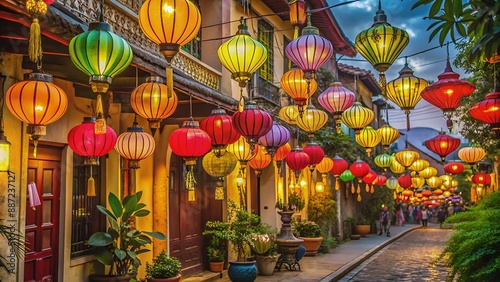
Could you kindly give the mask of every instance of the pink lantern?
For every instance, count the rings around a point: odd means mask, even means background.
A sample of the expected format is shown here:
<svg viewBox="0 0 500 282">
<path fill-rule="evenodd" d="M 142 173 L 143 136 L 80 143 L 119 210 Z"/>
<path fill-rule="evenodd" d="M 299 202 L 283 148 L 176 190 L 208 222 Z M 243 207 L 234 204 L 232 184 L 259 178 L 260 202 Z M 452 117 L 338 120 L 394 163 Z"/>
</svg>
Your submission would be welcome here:
<svg viewBox="0 0 500 282">
<path fill-rule="evenodd" d="M 355 93 L 342 86 L 342 82 L 334 82 L 324 91 L 318 96 L 318 102 L 328 111 L 333 114 L 334 119 L 336 124 L 337 133 L 340 133 L 341 127 L 341 116 L 343 112 L 347 109 L 352 106 L 356 99 Z"/>
</svg>

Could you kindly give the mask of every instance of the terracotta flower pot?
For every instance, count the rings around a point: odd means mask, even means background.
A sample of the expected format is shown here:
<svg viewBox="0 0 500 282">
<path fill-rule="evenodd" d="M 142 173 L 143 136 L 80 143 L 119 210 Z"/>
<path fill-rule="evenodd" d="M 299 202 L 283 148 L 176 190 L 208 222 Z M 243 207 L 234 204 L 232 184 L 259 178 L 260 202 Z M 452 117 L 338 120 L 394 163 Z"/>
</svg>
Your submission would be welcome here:
<svg viewBox="0 0 500 282">
<path fill-rule="evenodd" d="M 109 275 L 100 275 L 92 274 L 90 275 L 89 276 L 89 280 L 93 282 L 128 282 L 132 279 L 136 278 L 136 275 L 121 276 Z"/>
<path fill-rule="evenodd" d="M 224 268 L 224 261 L 220 261 L 222 262 L 209 262 L 209 265 L 210 271 L 215 272 L 222 272 Z"/>
<path fill-rule="evenodd" d="M 178 275 L 174 277 L 168 278 L 148 278 L 147 281 L 150 282 L 176 282 L 180 281 L 181 277 L 181 274 Z"/>
<path fill-rule="evenodd" d="M 298 238 L 303 240 L 305 241 L 301 244 L 306 248 L 306 256 L 315 256 L 317 253 L 320 247 L 323 240 L 323 237 L 308 238 L 309 237 L 300 237 Z"/>
<path fill-rule="evenodd" d="M 370 234 L 371 225 L 355 225 L 354 228 L 354 232 L 355 234 L 359 234 L 363 237 L 366 237 L 366 235 Z"/>
</svg>

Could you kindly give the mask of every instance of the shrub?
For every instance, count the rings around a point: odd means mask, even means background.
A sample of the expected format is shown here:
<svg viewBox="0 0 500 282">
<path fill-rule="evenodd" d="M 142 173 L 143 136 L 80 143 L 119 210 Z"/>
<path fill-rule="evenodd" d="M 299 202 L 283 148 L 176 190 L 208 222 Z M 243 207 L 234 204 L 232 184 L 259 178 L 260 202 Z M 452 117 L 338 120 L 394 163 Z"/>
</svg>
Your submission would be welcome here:
<svg viewBox="0 0 500 282">
<path fill-rule="evenodd" d="M 319 250 L 318 251 L 318 252 L 323 253 L 329 253 L 339 245 L 339 244 L 336 238 L 335 237 L 327 236 L 325 237 L 324 237 Z"/>
<path fill-rule="evenodd" d="M 330 229 L 334 223 L 337 217 L 337 203 L 332 197 L 331 193 L 324 192 L 322 193 L 317 193 L 309 199 L 308 208 L 308 219 L 317 223 L 321 227 L 323 234 L 329 234 Z"/>
<path fill-rule="evenodd" d="M 293 222 L 293 224 L 295 236 L 313 238 L 322 236 L 321 229 L 318 224 L 312 221 L 307 220 L 303 220 L 298 222 Z"/>
<path fill-rule="evenodd" d="M 181 263 L 177 258 L 168 256 L 166 252 L 163 250 L 157 257 L 153 258 L 152 264 L 146 263 L 146 270 L 147 278 L 156 278 L 154 279 L 163 278 L 169 278 L 176 277 L 180 273 L 181 267 Z"/>
<path fill-rule="evenodd" d="M 439 259 L 446 257 L 446 262 L 452 269 L 448 280 L 459 281 L 500 281 L 500 193 L 496 192 L 488 195 L 475 207 L 471 207 L 468 211 L 455 214 L 444 222 L 447 223 L 454 223 L 454 233 L 446 244 L 446 247 Z"/>
</svg>

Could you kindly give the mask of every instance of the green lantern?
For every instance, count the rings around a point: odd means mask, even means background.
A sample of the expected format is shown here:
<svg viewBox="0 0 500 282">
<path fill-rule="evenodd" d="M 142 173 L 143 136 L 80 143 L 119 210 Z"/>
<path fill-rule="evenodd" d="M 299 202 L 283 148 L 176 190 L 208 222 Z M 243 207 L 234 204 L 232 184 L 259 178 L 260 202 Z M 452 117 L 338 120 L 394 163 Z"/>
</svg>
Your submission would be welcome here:
<svg viewBox="0 0 500 282">
<path fill-rule="evenodd" d="M 395 157 L 386 153 L 385 153 L 383 154 L 377 155 L 374 160 L 375 163 L 378 167 L 383 168 L 383 175 L 391 165 Z"/>
</svg>

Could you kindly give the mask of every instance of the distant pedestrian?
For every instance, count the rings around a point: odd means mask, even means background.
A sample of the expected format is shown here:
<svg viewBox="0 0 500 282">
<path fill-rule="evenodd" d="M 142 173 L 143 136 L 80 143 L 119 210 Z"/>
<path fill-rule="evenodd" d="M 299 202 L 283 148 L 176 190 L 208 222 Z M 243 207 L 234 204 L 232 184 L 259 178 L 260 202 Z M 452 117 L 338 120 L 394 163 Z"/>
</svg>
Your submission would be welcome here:
<svg viewBox="0 0 500 282">
<path fill-rule="evenodd" d="M 388 208 L 385 206 L 383 209 L 383 210 L 380 215 L 380 229 L 379 236 L 382 235 L 383 231 L 387 236 L 388 237 L 390 237 L 389 226 L 389 215 Z"/>
<path fill-rule="evenodd" d="M 418 213 L 419 213 L 419 209 L 418 207 L 414 207 L 413 212 L 413 217 L 415 222 L 414 223 L 418 224 L 420 223 Z"/>
<path fill-rule="evenodd" d="M 453 215 L 454 209 L 451 203 L 450 203 L 447 209 L 447 215 L 448 217 L 452 215 Z"/>
<path fill-rule="evenodd" d="M 427 208 L 428 207 L 424 207 L 422 210 L 421 219 L 423 228 L 427 228 L 427 225 L 429 217 L 429 212 Z"/>
<path fill-rule="evenodd" d="M 443 209 L 445 208 L 440 208 L 438 211 L 437 216 L 440 226 L 441 229 L 443 224 L 443 223 L 445 220 L 447 212 Z"/>
</svg>

